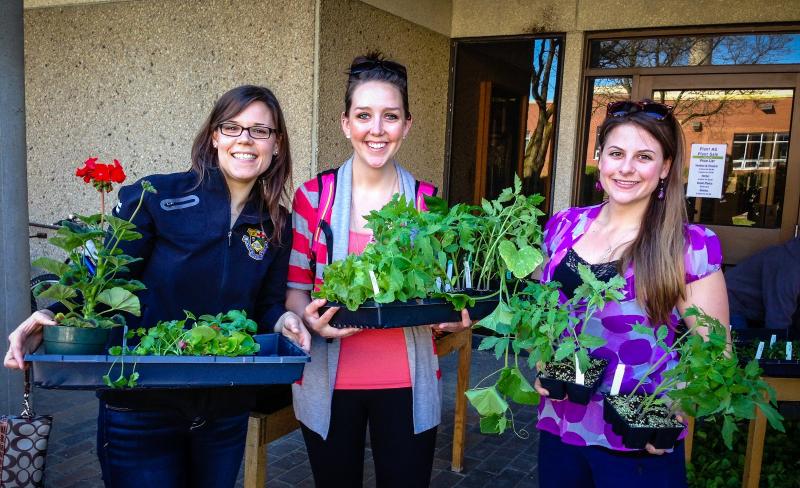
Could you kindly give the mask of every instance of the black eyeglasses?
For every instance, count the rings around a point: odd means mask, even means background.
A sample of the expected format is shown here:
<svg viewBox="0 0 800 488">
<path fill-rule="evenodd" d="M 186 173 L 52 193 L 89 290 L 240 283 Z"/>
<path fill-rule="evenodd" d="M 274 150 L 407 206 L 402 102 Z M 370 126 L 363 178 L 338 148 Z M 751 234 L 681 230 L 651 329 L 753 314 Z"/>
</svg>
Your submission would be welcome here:
<svg viewBox="0 0 800 488">
<path fill-rule="evenodd" d="M 650 101 L 618 101 L 609 103 L 607 107 L 607 117 L 623 117 L 635 113 L 640 112 L 656 120 L 661 121 L 666 119 L 672 115 L 673 107 L 668 105 Z"/>
<path fill-rule="evenodd" d="M 237 124 L 226 122 L 218 125 L 219 130 L 223 135 L 231 137 L 237 137 L 241 135 L 243 131 L 247 131 L 250 137 L 254 139 L 269 139 L 273 133 L 277 133 L 277 130 L 266 126 L 259 126 L 243 127 Z"/>
<path fill-rule="evenodd" d="M 351 66 L 349 72 L 349 76 L 356 76 L 362 73 L 376 69 L 382 69 L 406 79 L 407 79 L 407 72 L 406 67 L 396 62 L 385 60 L 369 60 Z"/>
</svg>

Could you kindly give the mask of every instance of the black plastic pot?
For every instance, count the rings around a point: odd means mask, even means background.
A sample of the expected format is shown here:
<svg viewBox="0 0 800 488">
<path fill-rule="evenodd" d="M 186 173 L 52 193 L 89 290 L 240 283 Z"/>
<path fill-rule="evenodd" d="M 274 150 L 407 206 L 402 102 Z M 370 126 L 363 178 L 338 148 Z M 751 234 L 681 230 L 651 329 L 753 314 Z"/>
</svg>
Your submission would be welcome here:
<svg viewBox="0 0 800 488">
<path fill-rule="evenodd" d="M 563 400 L 567 395 L 572 402 L 583 405 L 587 405 L 602 381 L 608 362 L 603 359 L 593 358 L 591 359 L 601 365 L 601 371 L 596 380 L 592 383 L 588 385 L 579 385 L 573 382 L 569 382 L 554 378 L 542 376 L 539 372 L 538 378 L 543 388 L 547 389 L 549 393 L 549 398 L 556 400 Z"/>
<path fill-rule="evenodd" d="M 461 321 L 461 312 L 454 309 L 452 304 L 441 298 L 427 298 L 407 301 L 403 302 L 399 301 L 383 304 L 368 300 L 355 311 L 351 311 L 341 304 L 332 301 L 320 308 L 319 313 L 323 313 L 331 307 L 340 306 L 339 310 L 330 321 L 331 326 L 339 328 L 353 327 L 360 328 L 392 328 Z M 474 307 L 467 307 L 471 319 L 476 320 L 486 317 L 493 312 L 500 301 L 496 296 L 488 299 L 477 300 Z M 479 296 L 484 296 L 492 293 L 491 291 L 481 292 Z M 479 294 L 473 291 L 474 296 Z"/>
<path fill-rule="evenodd" d="M 68 327 L 59 325 L 49 325 L 44 327 L 43 337 L 44 349 L 48 354 L 69 355 L 91 355 L 103 353 L 109 338 L 110 329 Z"/>
<path fill-rule="evenodd" d="M 617 410 L 613 404 L 608 400 L 608 396 L 604 396 L 604 420 L 611 425 L 614 433 L 622 437 L 622 441 L 624 446 L 630 449 L 644 449 L 647 443 L 649 443 L 658 449 L 669 449 L 673 448 L 684 427 L 644 427 L 631 425 Z"/>
</svg>

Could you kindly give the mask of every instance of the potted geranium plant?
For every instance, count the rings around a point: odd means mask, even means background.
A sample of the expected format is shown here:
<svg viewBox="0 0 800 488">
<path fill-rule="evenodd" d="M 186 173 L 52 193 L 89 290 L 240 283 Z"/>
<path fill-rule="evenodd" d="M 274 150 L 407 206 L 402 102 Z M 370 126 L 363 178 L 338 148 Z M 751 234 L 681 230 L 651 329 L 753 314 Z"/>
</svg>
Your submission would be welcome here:
<svg viewBox="0 0 800 488">
<path fill-rule="evenodd" d="M 142 180 L 142 190 L 137 208 L 128 221 L 105 213 L 105 194 L 111 191 L 114 183 L 123 183 L 126 177 L 120 162 L 115 159 L 112 164 L 97 163 L 97 158 L 89 158 L 76 171 L 76 175 L 100 193 L 100 213 L 88 216 L 76 216 L 74 220 L 66 220 L 49 242 L 67 253 L 67 263 L 46 257 L 37 258 L 32 264 L 58 276 L 59 280 L 38 295 L 59 302 L 54 306 L 56 326 L 46 326 L 43 333 L 45 351 L 49 354 L 96 354 L 102 352 L 111 328 L 124 324 L 123 313 L 140 315 L 140 304 L 135 292 L 144 288 L 142 282 L 124 277 L 128 265 L 140 259 L 125 255 L 119 247 L 119 242 L 135 240 L 141 237 L 132 221 L 140 209 L 146 193 L 155 193 L 153 186 L 147 180 Z M 94 250 L 87 260 L 87 249 Z"/>
<path fill-rule="evenodd" d="M 705 330 L 706 338 L 690 329 L 681 332 L 670 347 L 664 341 L 668 334 L 667 326 L 663 325 L 655 329 L 639 324 L 634 325 L 634 330 L 644 334 L 655 334 L 657 343 L 664 353 L 641 377 L 631 391 L 625 394 L 606 395 L 604 402 L 604 417 L 612 426 L 614 432 L 621 436 L 625 446 L 632 449 L 643 449 L 648 442 L 660 449 L 672 448 L 684 427 L 678 417 L 678 411 L 697 418 L 713 416 L 722 422 L 722 436 L 727 447 L 731 448 L 733 434 L 737 429 L 735 419 L 754 419 L 756 407 L 760 409 L 773 428 L 783 432 L 782 417 L 775 408 L 775 392 L 761 377 L 761 370 L 754 359 L 742 367 L 727 340 L 726 326 L 694 307 L 687 309 L 685 316 L 695 318 L 694 329 L 701 328 Z M 643 393 L 643 386 L 649 381 L 649 375 L 665 362 L 677 356 L 677 365 L 664 373 L 662 382 L 648 393 Z"/>
</svg>

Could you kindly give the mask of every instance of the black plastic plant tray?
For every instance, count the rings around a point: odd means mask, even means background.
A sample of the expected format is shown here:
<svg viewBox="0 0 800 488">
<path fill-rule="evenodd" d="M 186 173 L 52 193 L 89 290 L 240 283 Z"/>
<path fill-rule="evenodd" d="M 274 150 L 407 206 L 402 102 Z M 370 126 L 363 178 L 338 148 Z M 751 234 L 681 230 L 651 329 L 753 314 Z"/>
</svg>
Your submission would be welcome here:
<svg viewBox="0 0 800 488">
<path fill-rule="evenodd" d="M 622 441 L 624 446 L 630 449 L 644 449 L 647 443 L 658 449 L 670 449 L 674 447 L 677 440 L 684 428 L 682 427 L 638 427 L 630 425 L 627 420 L 622 417 L 604 395 L 603 415 L 606 422 L 610 424 L 614 433 L 622 437 Z"/>
<path fill-rule="evenodd" d="M 800 377 L 800 360 L 760 359 L 758 365 L 762 368 L 764 376 L 775 377 L 788 377 L 795 378 Z"/>
<path fill-rule="evenodd" d="M 547 389 L 549 393 L 549 398 L 556 400 L 563 400 L 567 395 L 572 402 L 583 405 L 587 405 L 590 401 L 592 396 L 602 382 L 607 361 L 603 366 L 603 371 L 593 383 L 589 385 L 579 385 L 573 382 L 569 382 L 554 378 L 545 377 L 540 374 L 538 376 L 540 382 L 543 388 Z"/>
<path fill-rule="evenodd" d="M 26 355 L 25 360 L 31 362 L 35 386 L 50 389 L 84 389 L 91 390 L 107 388 L 102 377 L 108 373 L 113 379 L 118 376 L 124 359 L 124 374 L 129 375 L 135 369 L 140 375 L 136 388 L 186 388 L 281 384 L 291 384 L 302 376 L 304 365 L 311 360 L 308 355 L 286 338 L 278 334 L 264 334 L 253 336 L 261 347 L 257 355 L 234 357 L 206 356 L 154 356 L 52 355 L 35 353 Z"/>
<path fill-rule="evenodd" d="M 784 359 L 766 358 L 758 359 L 759 366 L 763 371 L 763 376 L 776 377 L 786 377 L 795 378 L 800 377 L 800 360 L 794 359 L 788 360 Z M 756 337 L 752 340 L 741 340 L 737 333 L 737 340 L 735 344 L 738 351 L 756 344 L 760 341 L 765 342 L 765 346 L 768 345 L 771 334 Z M 738 358 L 741 366 L 745 366 L 752 358 L 739 354 Z M 785 330 L 781 329 L 768 329 L 771 331 L 776 331 L 783 332 L 783 338 L 778 334 L 778 340 L 785 340 Z M 798 353 L 793 352 L 793 357 Z"/>
<path fill-rule="evenodd" d="M 319 310 L 320 315 L 329 308 L 339 306 L 339 311 L 335 314 L 330 322 L 331 326 L 339 328 L 353 327 L 360 328 L 387 328 L 406 327 L 447 322 L 461 321 L 461 312 L 454 309 L 452 304 L 441 298 L 429 298 L 412 300 L 403 302 L 397 301 L 385 304 L 376 303 L 372 300 L 368 300 L 355 311 L 351 311 L 341 304 L 331 301 Z M 467 307 L 471 319 L 478 320 L 487 316 L 493 312 L 499 303 L 499 298 L 494 297 L 486 299 L 477 300 L 474 307 Z"/>
</svg>

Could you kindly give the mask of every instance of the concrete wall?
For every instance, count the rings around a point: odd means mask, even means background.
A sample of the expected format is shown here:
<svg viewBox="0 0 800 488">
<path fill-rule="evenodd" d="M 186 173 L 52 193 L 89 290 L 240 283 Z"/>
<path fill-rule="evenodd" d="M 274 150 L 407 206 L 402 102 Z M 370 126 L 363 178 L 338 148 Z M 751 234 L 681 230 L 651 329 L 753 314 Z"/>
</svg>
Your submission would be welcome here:
<svg viewBox="0 0 800 488">
<path fill-rule="evenodd" d="M 452 19 L 452 0 L 364 0 L 364 2 L 392 14 L 403 18 L 424 27 L 449 37 L 450 35 Z"/>
<path fill-rule="evenodd" d="M 344 106 L 344 96 L 347 77 L 345 73 L 354 57 L 376 49 L 407 66 L 409 74 L 409 104 L 414 120 L 412 128 L 397 156 L 397 160 L 421 179 L 431 181 L 438 185 L 442 184 L 445 143 L 449 56 L 449 39 L 445 36 L 361 2 L 346 0 L 325 0 L 321 2 L 320 25 L 318 148 L 318 160 L 320 169 L 336 166 L 351 155 L 352 147 L 341 131 L 340 116 Z"/>
<path fill-rule="evenodd" d="M 507 35 L 543 32 L 563 32 L 645 28 L 675 26 L 700 26 L 745 23 L 800 21 L 800 6 L 797 0 L 668 0 L 657 2 L 646 0 L 518 0 L 499 3 L 494 0 L 452 0 L 452 17 L 451 34 L 453 38 L 462 37 Z"/>
<path fill-rule="evenodd" d="M 25 49 L 29 201 L 31 221 L 51 222 L 71 212 L 97 212 L 98 194 L 74 176 L 75 168 L 90 156 L 98 156 L 103 160 L 120 159 L 131 180 L 152 173 L 186 170 L 189 166 L 191 141 L 218 96 L 237 85 L 249 83 L 266 85 L 274 90 L 285 111 L 295 165 L 295 182 L 300 182 L 313 173 L 311 149 L 314 63 L 315 0 L 273 0 L 264 3 L 245 0 L 206 0 L 197 3 L 178 0 L 139 0 L 130 2 L 100 3 L 63 7 L 29 9 L 25 11 Z"/>
</svg>

